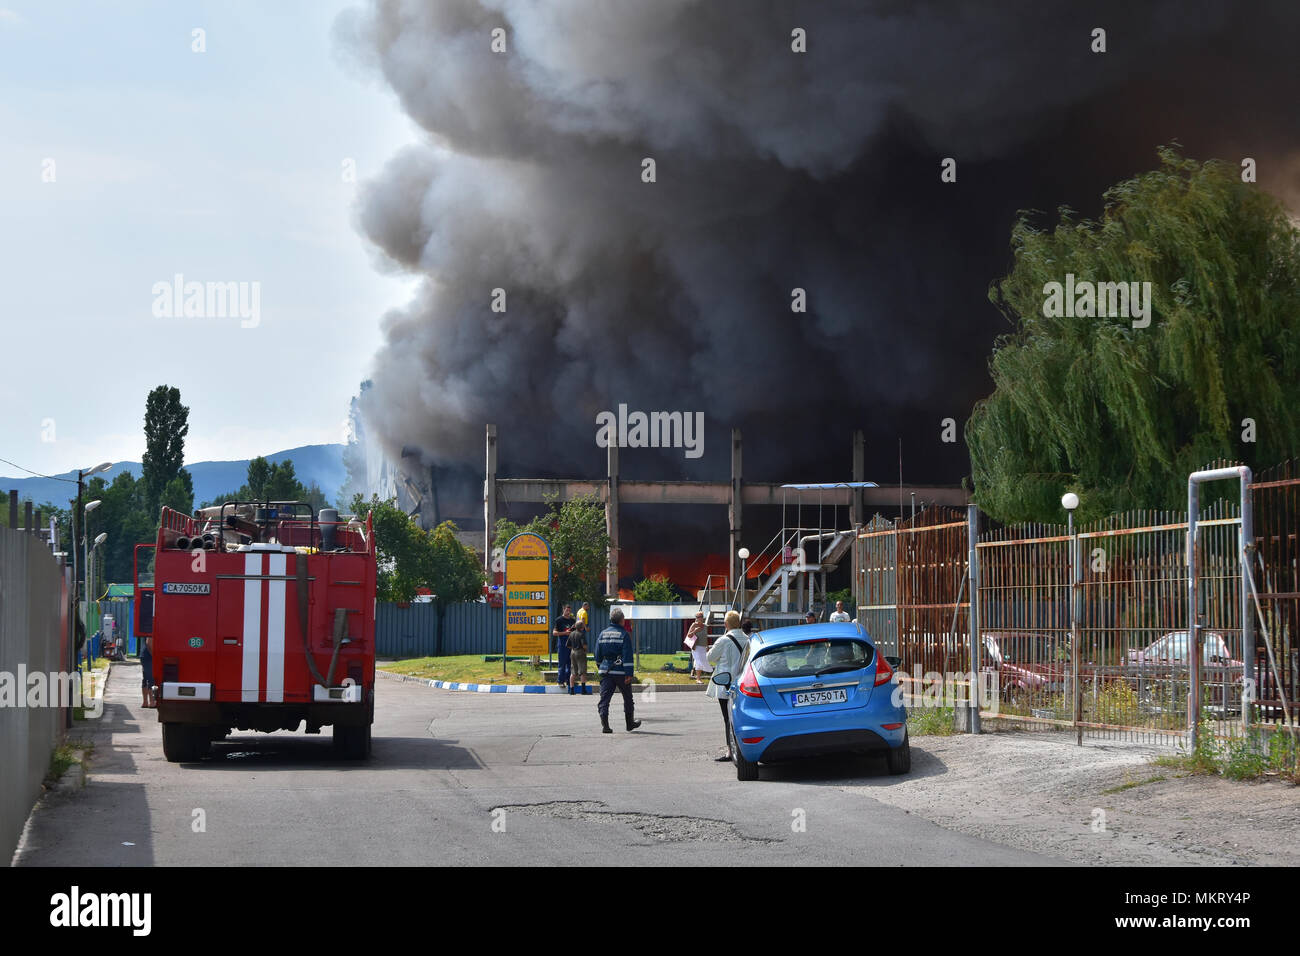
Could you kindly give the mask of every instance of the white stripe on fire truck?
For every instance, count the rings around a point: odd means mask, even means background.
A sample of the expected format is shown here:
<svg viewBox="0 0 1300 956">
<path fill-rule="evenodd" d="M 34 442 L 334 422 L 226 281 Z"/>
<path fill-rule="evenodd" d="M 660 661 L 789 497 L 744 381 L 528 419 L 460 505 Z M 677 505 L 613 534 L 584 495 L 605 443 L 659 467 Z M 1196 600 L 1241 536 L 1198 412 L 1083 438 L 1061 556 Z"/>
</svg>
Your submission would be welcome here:
<svg viewBox="0 0 1300 956">
<path fill-rule="evenodd" d="M 284 702 L 284 671 L 286 616 L 286 580 L 270 580 L 268 584 L 267 630 L 266 702 Z M 268 556 L 268 575 L 283 577 L 286 573 L 287 554 L 273 553 Z"/>
<path fill-rule="evenodd" d="M 241 700 L 245 702 L 257 702 L 259 698 L 260 683 L 261 620 L 262 553 L 247 553 L 245 560 L 245 575 L 258 577 L 245 580 L 243 615 Z"/>
</svg>

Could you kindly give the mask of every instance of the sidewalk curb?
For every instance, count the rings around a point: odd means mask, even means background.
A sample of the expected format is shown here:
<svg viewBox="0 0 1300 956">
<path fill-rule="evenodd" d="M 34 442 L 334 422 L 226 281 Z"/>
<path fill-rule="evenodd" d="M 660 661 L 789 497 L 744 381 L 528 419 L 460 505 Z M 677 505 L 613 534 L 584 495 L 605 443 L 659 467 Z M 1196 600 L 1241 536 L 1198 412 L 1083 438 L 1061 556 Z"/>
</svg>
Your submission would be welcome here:
<svg viewBox="0 0 1300 956">
<path fill-rule="evenodd" d="M 391 673 L 377 668 L 376 674 L 391 679 L 422 684 L 432 688 L 450 691 L 481 693 L 540 694 L 552 694 L 569 695 L 567 688 L 556 684 L 488 684 L 441 681 Z M 655 693 L 685 691 L 683 692 L 703 691 L 707 685 L 662 685 L 655 682 L 654 687 Z M 649 684 L 637 684 L 634 689 L 644 692 Z M 582 696 L 595 696 L 599 684 L 591 684 L 593 689 L 592 694 Z"/>
</svg>

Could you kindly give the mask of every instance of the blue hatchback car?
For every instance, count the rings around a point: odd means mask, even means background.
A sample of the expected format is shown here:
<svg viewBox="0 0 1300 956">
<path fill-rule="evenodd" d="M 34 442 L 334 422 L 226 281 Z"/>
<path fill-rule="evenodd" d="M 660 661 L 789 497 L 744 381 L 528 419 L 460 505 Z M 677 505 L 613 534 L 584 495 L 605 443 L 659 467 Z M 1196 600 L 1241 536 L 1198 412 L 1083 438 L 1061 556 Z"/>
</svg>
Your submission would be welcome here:
<svg viewBox="0 0 1300 956">
<path fill-rule="evenodd" d="M 910 748 L 906 724 L 907 714 L 895 689 L 894 670 L 858 623 L 821 623 L 777 628 L 753 636 L 741 666 L 742 675 L 716 674 L 714 680 L 730 689 L 731 747 L 739 780 L 757 780 L 759 764 L 834 753 L 884 754 L 891 774 L 902 774 L 910 771 Z"/>
</svg>

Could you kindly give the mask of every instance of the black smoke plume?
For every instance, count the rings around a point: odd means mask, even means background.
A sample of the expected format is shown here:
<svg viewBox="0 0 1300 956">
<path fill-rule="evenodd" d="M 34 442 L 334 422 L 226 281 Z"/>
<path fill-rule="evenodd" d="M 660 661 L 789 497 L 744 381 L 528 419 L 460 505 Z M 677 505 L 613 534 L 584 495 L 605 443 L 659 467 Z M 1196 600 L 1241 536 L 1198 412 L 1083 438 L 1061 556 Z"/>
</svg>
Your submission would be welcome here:
<svg viewBox="0 0 1300 956">
<path fill-rule="evenodd" d="M 427 136 L 395 156 L 364 190 L 357 209 L 360 227 L 391 264 L 424 278 L 410 304 L 388 315 L 363 413 L 395 459 L 404 446 L 462 478 L 443 513 L 478 512 L 485 422 L 499 425 L 502 473 L 600 476 L 605 454 L 595 443 L 595 415 L 608 409 L 704 411 L 707 427 L 704 458 L 689 462 L 679 451 L 625 450 L 623 474 L 641 478 L 727 478 L 730 427 L 745 430 L 747 479 L 842 480 L 849 476 L 851 430 L 867 431 L 869 479 L 894 482 L 901 436 L 909 482 L 958 482 L 969 470 L 960 432 L 973 402 L 988 392 L 987 355 L 1006 322 L 987 301 L 988 284 L 1009 268 L 1008 234 L 1017 209 L 1068 205 L 1095 216 L 1104 187 L 1157 164 L 1156 146 L 1177 140 L 1191 157 L 1258 160 L 1261 188 L 1296 190 L 1299 4 L 1222 2 L 777 2 L 773 0 L 496 0 L 380 1 L 338 19 L 342 48 L 383 79 Z M 958 443 L 941 442 L 941 419 L 957 420 Z M 957 159 L 957 183 L 941 183 L 940 162 Z M 794 288 L 807 290 L 807 313 L 790 311 Z M 657 182 L 641 181 L 646 157 L 655 159 Z M 1106 52 L 1092 52 L 1094 28 L 1105 29 Z M 506 290 L 506 313 L 490 310 L 497 288 Z M 506 53 L 492 52 L 495 28 L 504 29 Z M 794 30 L 805 31 L 806 53 L 792 51 Z"/>
</svg>

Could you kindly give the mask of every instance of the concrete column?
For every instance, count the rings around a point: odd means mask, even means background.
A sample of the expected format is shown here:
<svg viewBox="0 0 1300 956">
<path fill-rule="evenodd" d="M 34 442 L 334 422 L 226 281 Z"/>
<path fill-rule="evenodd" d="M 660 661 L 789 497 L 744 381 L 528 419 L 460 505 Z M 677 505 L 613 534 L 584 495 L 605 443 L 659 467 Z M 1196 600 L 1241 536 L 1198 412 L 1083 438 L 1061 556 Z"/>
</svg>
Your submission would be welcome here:
<svg viewBox="0 0 1300 956">
<path fill-rule="evenodd" d="M 733 428 L 731 432 L 731 475 L 728 510 L 729 518 L 729 529 L 728 592 L 733 594 L 737 586 L 740 569 L 737 552 L 742 543 L 743 508 L 742 503 L 742 438 L 740 429 Z"/>
<path fill-rule="evenodd" d="M 618 448 L 617 443 L 611 442 L 608 448 L 608 492 L 606 504 L 606 512 L 607 532 L 609 537 L 608 558 L 606 581 L 606 594 L 616 597 L 618 592 L 619 538 L 619 500 L 618 491 L 619 479 Z"/>
<path fill-rule="evenodd" d="M 855 536 L 851 551 L 852 592 L 854 604 L 854 620 L 858 619 L 858 607 L 863 604 L 861 581 L 862 576 L 860 545 Z M 865 439 L 862 430 L 856 430 L 853 437 L 852 464 L 852 480 L 856 483 L 865 482 Z M 866 524 L 863 490 L 859 487 L 854 489 L 851 496 L 850 523 L 856 534 Z"/>
<path fill-rule="evenodd" d="M 485 519 L 484 550 L 484 567 L 490 574 L 492 570 L 492 554 L 497 517 L 496 484 L 497 458 L 497 428 L 495 424 L 486 424 L 485 449 L 484 515 Z"/>
</svg>

